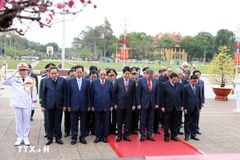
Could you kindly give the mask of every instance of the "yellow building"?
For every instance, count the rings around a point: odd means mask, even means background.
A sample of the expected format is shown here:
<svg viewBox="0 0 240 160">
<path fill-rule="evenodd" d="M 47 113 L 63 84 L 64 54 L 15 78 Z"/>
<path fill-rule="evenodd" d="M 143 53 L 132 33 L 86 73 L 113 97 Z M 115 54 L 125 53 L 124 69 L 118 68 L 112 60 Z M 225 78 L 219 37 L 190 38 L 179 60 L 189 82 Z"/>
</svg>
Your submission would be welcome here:
<svg viewBox="0 0 240 160">
<path fill-rule="evenodd" d="M 153 38 L 155 44 L 154 51 L 154 57 L 158 57 L 161 59 L 159 60 L 168 61 L 172 61 L 170 62 L 179 61 L 187 61 L 187 53 L 184 49 L 180 48 L 180 40 L 182 39 L 182 35 L 178 32 L 178 33 L 173 32 L 173 34 L 164 34 L 160 33 L 158 34 L 154 37 Z M 174 48 L 170 49 L 165 49 L 167 48 L 157 46 L 158 41 L 164 37 L 168 37 L 172 39 L 176 44 Z"/>
</svg>

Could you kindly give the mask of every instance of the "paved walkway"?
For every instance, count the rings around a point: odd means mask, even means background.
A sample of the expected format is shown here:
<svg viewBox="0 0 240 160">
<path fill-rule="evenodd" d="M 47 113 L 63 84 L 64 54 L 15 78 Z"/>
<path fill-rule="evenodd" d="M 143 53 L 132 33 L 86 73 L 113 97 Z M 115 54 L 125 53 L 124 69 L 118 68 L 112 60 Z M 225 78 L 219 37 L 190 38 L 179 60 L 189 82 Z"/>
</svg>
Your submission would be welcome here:
<svg viewBox="0 0 240 160">
<path fill-rule="evenodd" d="M 63 138 L 65 145 L 59 145 L 54 143 L 47 148 L 45 148 L 45 152 L 49 151 L 49 153 L 44 153 L 43 149 L 47 140 L 44 138 L 43 115 L 38 107 L 35 112 L 34 119 L 31 123 L 31 128 L 30 141 L 32 145 L 36 147 L 35 152 L 39 151 L 39 153 L 28 153 L 32 151 L 29 147 L 26 154 L 23 147 L 20 153 L 19 148 L 14 146 L 16 139 L 14 114 L 13 109 L 9 107 L 9 102 L 11 94 L 9 86 L 5 88 L 4 95 L 0 99 L 0 159 L 11 159 L 9 160 L 18 159 L 34 159 L 38 160 L 45 159 L 59 160 L 82 159 L 114 159 L 118 157 L 116 154 L 108 144 L 101 143 L 95 144 L 93 142 L 95 138 L 94 136 L 87 136 L 88 145 L 84 145 L 80 143 L 74 146 L 70 145 L 70 137 L 66 138 Z M 191 140 L 187 142 L 194 146 L 204 153 L 207 154 L 234 153 L 240 153 L 240 140 L 239 136 L 240 130 L 240 114 L 233 112 L 236 107 L 234 95 L 229 95 L 229 101 L 215 101 L 214 96 L 211 89 L 211 85 L 206 84 L 206 104 L 201 113 L 201 118 L 200 122 L 202 135 L 199 135 L 200 141 L 198 142 Z M 178 137 L 183 138 L 183 135 Z"/>
</svg>

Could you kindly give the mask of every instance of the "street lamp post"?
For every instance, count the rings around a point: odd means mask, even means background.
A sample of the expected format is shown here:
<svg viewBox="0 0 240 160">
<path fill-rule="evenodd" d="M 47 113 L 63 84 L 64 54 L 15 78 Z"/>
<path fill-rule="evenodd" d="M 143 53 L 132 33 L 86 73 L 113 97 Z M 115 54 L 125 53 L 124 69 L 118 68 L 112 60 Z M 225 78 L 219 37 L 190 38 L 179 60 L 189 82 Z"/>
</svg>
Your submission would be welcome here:
<svg viewBox="0 0 240 160">
<path fill-rule="evenodd" d="M 238 25 L 237 30 L 235 33 L 235 34 L 236 39 L 237 43 L 236 47 L 237 45 L 236 50 L 236 55 L 237 53 L 236 57 L 237 56 L 236 68 L 236 70 L 239 64 L 239 51 L 240 37 L 240 25 L 239 27 Z"/>
</svg>

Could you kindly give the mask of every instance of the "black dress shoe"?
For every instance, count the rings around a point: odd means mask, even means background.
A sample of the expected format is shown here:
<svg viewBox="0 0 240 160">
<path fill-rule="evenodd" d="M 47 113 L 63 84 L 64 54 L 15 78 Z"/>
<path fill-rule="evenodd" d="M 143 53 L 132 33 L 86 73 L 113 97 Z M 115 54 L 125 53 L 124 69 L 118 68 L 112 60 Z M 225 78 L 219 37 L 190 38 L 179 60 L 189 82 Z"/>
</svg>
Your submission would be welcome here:
<svg viewBox="0 0 240 160">
<path fill-rule="evenodd" d="M 130 136 L 125 136 L 124 135 L 123 140 L 125 140 L 129 142 L 133 141 L 128 137 Z"/>
<path fill-rule="evenodd" d="M 189 137 L 185 137 L 185 141 L 189 141 Z"/>
<path fill-rule="evenodd" d="M 47 135 L 45 135 L 44 138 L 47 138 Z"/>
<path fill-rule="evenodd" d="M 171 139 L 172 140 L 176 141 L 177 143 L 178 141 L 178 140 L 176 136 L 172 136 Z"/>
<path fill-rule="evenodd" d="M 65 133 L 64 136 L 64 137 L 68 137 L 69 135 L 69 133 Z"/>
<path fill-rule="evenodd" d="M 156 140 L 151 136 L 149 136 L 148 135 L 147 140 L 154 141 Z"/>
<path fill-rule="evenodd" d="M 50 145 L 52 142 L 52 140 L 48 140 L 48 143 L 47 141 L 46 145 Z"/>
<path fill-rule="evenodd" d="M 98 137 L 96 137 L 96 140 L 95 138 L 94 143 L 97 143 L 101 141 L 102 140 Z"/>
<path fill-rule="evenodd" d="M 82 144 L 87 144 L 87 140 L 86 142 L 85 138 L 80 138 L 79 142 L 84 143 Z"/>
<path fill-rule="evenodd" d="M 122 139 L 122 137 L 121 136 L 117 136 L 116 141 L 116 142 L 120 142 Z"/>
<path fill-rule="evenodd" d="M 154 133 L 157 134 L 161 134 L 159 130 L 154 130 Z"/>
<path fill-rule="evenodd" d="M 107 137 L 106 139 L 105 137 L 101 140 L 105 143 L 108 143 Z"/>
<path fill-rule="evenodd" d="M 164 137 L 164 141 L 166 142 L 169 142 L 169 137 Z"/>
<path fill-rule="evenodd" d="M 140 141 L 143 142 L 144 142 L 145 138 L 145 136 L 141 135 Z"/>
<path fill-rule="evenodd" d="M 137 130 L 134 130 L 133 129 L 132 134 L 137 135 L 138 135 L 138 134 Z"/>
<path fill-rule="evenodd" d="M 200 135 L 203 134 L 201 132 L 197 131 L 196 133 Z"/>
<path fill-rule="evenodd" d="M 191 139 L 198 141 L 200 140 L 197 138 L 198 137 L 193 136 L 191 136 Z"/>
<path fill-rule="evenodd" d="M 56 139 L 56 143 L 60 144 L 60 145 L 64 144 L 62 140 L 60 139 Z"/>
<path fill-rule="evenodd" d="M 33 121 L 33 118 L 31 118 L 31 121 Z"/>
<path fill-rule="evenodd" d="M 118 134 L 116 130 L 114 130 L 110 132 L 112 133 L 110 134 L 117 135 Z"/>
<path fill-rule="evenodd" d="M 178 135 L 183 135 L 183 132 L 180 132 L 179 130 Z"/>
<path fill-rule="evenodd" d="M 76 144 L 76 140 L 71 140 L 71 145 L 75 145 Z"/>
<path fill-rule="evenodd" d="M 91 131 L 91 135 L 96 135 L 95 132 Z"/>
</svg>

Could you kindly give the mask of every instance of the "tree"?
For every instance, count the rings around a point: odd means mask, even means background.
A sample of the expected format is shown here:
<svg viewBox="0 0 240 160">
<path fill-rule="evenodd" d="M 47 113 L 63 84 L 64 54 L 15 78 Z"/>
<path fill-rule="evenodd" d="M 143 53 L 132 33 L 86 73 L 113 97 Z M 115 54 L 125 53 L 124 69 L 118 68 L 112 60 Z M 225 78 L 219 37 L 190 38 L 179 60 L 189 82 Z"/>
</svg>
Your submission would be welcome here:
<svg viewBox="0 0 240 160">
<path fill-rule="evenodd" d="M 93 56 L 92 53 L 88 50 L 87 49 L 83 49 L 82 51 L 81 49 L 80 56 L 80 57 L 86 60 L 87 58 L 88 62 Z"/>
<path fill-rule="evenodd" d="M 224 45 L 228 47 L 230 49 L 226 52 L 229 54 L 233 54 L 233 52 L 234 52 L 236 48 L 235 47 L 235 37 L 233 32 L 226 29 L 220 29 L 217 33 L 216 37 L 215 38 L 215 48 L 216 52 L 217 50 L 220 46 L 224 46 Z"/>
<path fill-rule="evenodd" d="M 230 55 L 226 53 L 230 50 L 229 49 L 227 46 L 221 46 L 220 48 L 219 46 L 219 51 L 218 55 L 216 55 L 209 65 L 210 81 L 213 83 L 220 85 L 220 87 L 224 87 L 228 82 L 232 82 L 234 76 L 234 72 L 235 68 L 234 62 Z"/>
<path fill-rule="evenodd" d="M 21 35 L 25 35 L 24 34 L 28 29 L 32 23 L 38 23 L 40 28 L 44 28 L 42 27 L 46 26 L 50 27 L 53 24 L 59 21 L 59 16 L 63 14 L 67 14 L 71 15 L 72 14 L 73 19 L 74 18 L 76 14 L 80 13 L 87 5 L 92 3 L 91 0 L 69 0 L 65 3 L 57 1 L 43 0 L 1 0 L 0 3 L 0 32 L 14 31 Z M 94 9 L 98 6 L 94 5 Z M 21 26 L 18 29 L 17 26 Z"/>
<path fill-rule="evenodd" d="M 157 43 L 158 47 L 160 47 L 162 50 L 164 54 L 164 60 L 166 61 L 167 60 L 166 56 L 166 52 L 168 49 L 172 49 L 176 44 L 171 38 L 166 36 L 166 37 L 161 38 Z"/>
</svg>

